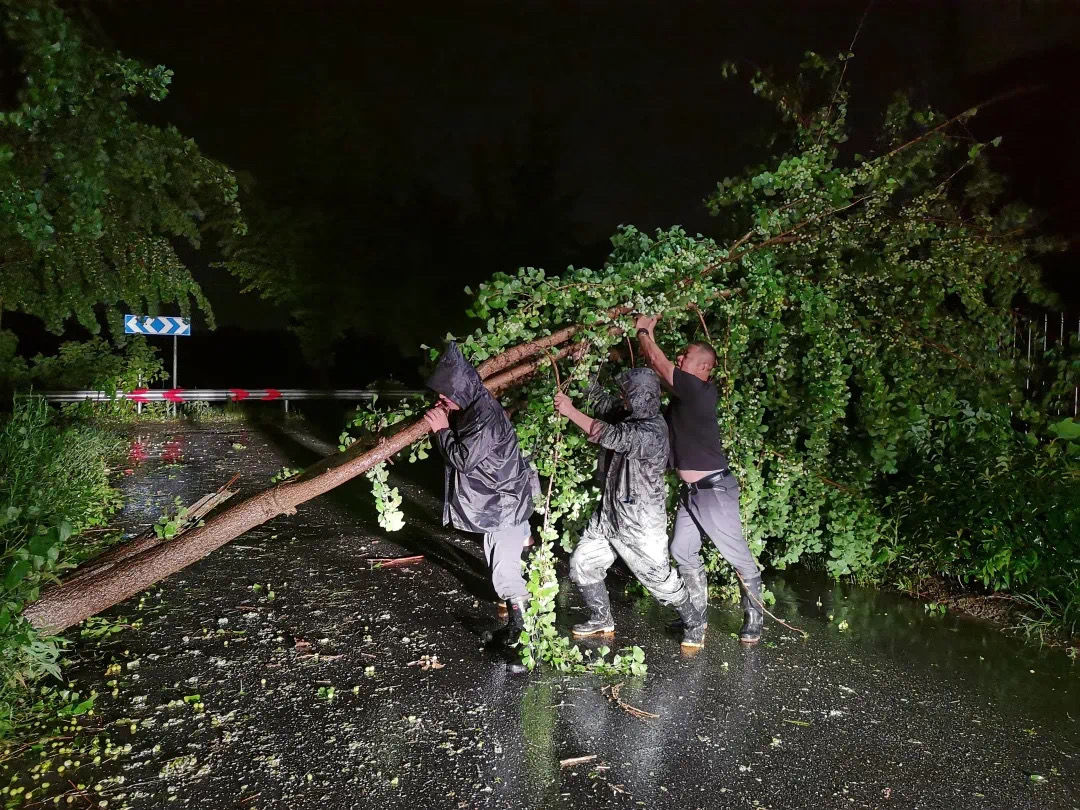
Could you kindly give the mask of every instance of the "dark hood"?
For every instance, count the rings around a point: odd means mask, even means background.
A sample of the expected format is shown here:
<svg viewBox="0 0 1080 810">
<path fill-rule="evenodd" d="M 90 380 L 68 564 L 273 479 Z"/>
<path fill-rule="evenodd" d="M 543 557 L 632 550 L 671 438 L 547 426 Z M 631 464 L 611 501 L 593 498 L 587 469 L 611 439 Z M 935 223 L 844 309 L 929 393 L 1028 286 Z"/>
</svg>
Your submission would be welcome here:
<svg viewBox="0 0 1080 810">
<path fill-rule="evenodd" d="M 660 396 L 661 392 L 659 378 L 651 369 L 643 368 L 631 368 L 619 374 L 616 381 L 629 403 L 631 413 L 629 419 L 644 419 L 656 416 L 660 413 Z"/>
<path fill-rule="evenodd" d="M 459 405 L 462 409 L 466 409 L 476 401 L 484 389 L 482 381 L 475 369 L 466 359 L 455 342 L 450 342 L 432 373 L 426 381 L 426 386 L 437 393 L 444 395 Z"/>
</svg>

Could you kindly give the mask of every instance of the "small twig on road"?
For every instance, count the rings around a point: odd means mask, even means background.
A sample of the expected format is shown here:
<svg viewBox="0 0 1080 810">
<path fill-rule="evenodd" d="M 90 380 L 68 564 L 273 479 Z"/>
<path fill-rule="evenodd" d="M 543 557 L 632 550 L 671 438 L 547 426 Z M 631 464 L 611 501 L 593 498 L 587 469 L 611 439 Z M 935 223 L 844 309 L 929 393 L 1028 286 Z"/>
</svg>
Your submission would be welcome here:
<svg viewBox="0 0 1080 810">
<path fill-rule="evenodd" d="M 424 555 L 418 555 L 414 556 L 393 558 L 367 558 L 371 568 L 379 568 L 386 567 L 407 565 L 422 561 L 425 559 Z"/>
<path fill-rule="evenodd" d="M 610 699 L 630 715 L 642 719 L 658 719 L 661 715 L 648 712 L 623 701 L 620 697 L 620 691 L 624 683 L 620 683 L 604 687 L 602 691 L 607 693 Z"/>
<path fill-rule="evenodd" d="M 560 767 L 563 768 L 597 760 L 599 755 L 592 754 L 583 756 L 568 758 L 560 761 Z"/>
<path fill-rule="evenodd" d="M 742 584 L 745 593 L 753 598 L 759 608 L 776 622 L 789 629 L 802 635 L 804 639 L 809 638 L 809 633 L 802 629 L 794 626 L 777 617 L 768 610 L 764 605 L 761 599 L 751 594 L 745 582 L 740 574 L 737 571 L 736 574 Z"/>
<path fill-rule="evenodd" d="M 623 785 L 613 783 L 605 779 L 603 780 L 613 792 L 613 794 L 621 794 L 630 795 Z"/>
</svg>

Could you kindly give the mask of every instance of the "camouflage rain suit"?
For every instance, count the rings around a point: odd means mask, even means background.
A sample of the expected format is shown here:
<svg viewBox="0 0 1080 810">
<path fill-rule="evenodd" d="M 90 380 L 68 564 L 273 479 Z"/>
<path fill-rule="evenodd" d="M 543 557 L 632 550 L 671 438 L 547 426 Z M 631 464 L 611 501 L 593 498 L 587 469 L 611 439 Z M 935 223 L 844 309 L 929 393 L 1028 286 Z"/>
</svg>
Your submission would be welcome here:
<svg viewBox="0 0 1080 810">
<path fill-rule="evenodd" d="M 602 583 L 617 554 L 647 589 L 663 604 L 678 604 L 684 599 L 685 586 L 670 564 L 667 533 L 665 471 L 669 450 L 668 428 L 660 412 L 660 385 L 658 376 L 650 369 L 634 368 L 619 374 L 617 381 L 624 396 L 620 398 L 604 394 L 595 384 L 589 393 L 589 402 L 595 419 L 588 440 L 605 449 L 598 466 L 604 471 L 603 489 L 600 503 L 590 519 L 570 560 L 570 577 L 578 586 Z"/>
</svg>

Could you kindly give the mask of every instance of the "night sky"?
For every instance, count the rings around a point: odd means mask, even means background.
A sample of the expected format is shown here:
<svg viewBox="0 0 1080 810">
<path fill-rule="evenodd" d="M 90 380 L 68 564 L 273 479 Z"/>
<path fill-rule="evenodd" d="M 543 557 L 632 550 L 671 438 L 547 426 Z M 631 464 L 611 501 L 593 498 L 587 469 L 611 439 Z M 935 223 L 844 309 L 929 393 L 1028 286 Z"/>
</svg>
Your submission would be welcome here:
<svg viewBox="0 0 1080 810">
<path fill-rule="evenodd" d="M 791 72 L 807 48 L 831 55 L 848 47 L 867 2 L 545 3 L 453 4 L 245 1 L 147 3 L 116 1 L 91 4 L 105 34 L 126 54 L 175 70 L 170 98 L 145 112 L 153 121 L 174 123 L 210 154 L 238 170 L 268 203 L 317 211 L 330 228 L 325 253 L 358 303 L 356 328 L 321 381 L 354 385 L 391 371 L 403 378 L 415 373 L 417 346 L 465 325 L 463 285 L 526 264 L 553 269 L 603 262 L 610 234 L 623 222 L 647 229 L 678 224 L 707 234 L 716 227 L 701 203 L 716 181 L 765 156 L 758 145 L 775 118 L 744 84 L 752 64 Z M 994 157 L 1017 195 L 1047 212 L 1046 230 L 1077 239 L 1080 162 L 1073 153 L 1080 138 L 1080 2 L 1021 2 L 877 2 L 866 15 L 848 74 L 853 87 L 853 123 L 870 134 L 895 89 L 911 90 L 916 101 L 952 113 L 1016 87 L 1039 88 L 985 111 L 972 126 L 979 137 L 1005 136 Z M 240 330 L 280 328 L 285 316 L 250 295 L 240 297 L 235 280 L 203 267 L 212 257 L 194 262 L 223 329 L 194 355 L 250 353 L 256 339 Z M 262 376 L 282 366 L 252 364 L 241 381 L 222 371 L 195 362 L 186 384 L 289 384 Z M 1071 310 L 1080 309 L 1075 248 L 1047 269 Z M 722 80 L 719 65 L 729 59 L 741 64 L 744 77 Z M 297 356 L 289 338 L 261 335 L 291 357 Z"/>
</svg>

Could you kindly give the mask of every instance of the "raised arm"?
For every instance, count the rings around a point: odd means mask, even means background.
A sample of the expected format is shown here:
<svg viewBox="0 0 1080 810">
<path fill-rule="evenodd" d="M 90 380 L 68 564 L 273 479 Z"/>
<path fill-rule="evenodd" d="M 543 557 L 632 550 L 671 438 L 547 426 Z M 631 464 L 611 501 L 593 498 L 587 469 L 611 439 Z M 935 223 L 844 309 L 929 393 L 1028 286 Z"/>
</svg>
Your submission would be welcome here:
<svg viewBox="0 0 1080 810">
<path fill-rule="evenodd" d="M 492 420 L 491 414 L 486 411 L 459 432 L 450 429 L 445 417 L 441 420 L 431 413 L 440 409 L 432 409 L 424 417 L 433 428 L 435 442 L 448 465 L 465 474 L 471 473 L 490 450 L 491 438 L 488 427 Z"/>
<path fill-rule="evenodd" d="M 554 403 L 555 410 L 561 415 L 566 417 L 574 424 L 587 434 L 591 434 L 594 424 L 599 420 L 595 420 L 576 408 L 569 396 L 561 392 L 555 394 Z"/>
<path fill-rule="evenodd" d="M 649 367 L 653 369 L 668 388 L 673 388 L 673 373 L 675 366 L 666 356 L 656 343 L 654 337 L 654 327 L 659 317 L 639 315 L 635 325 L 641 351 L 644 356 Z"/>
</svg>

